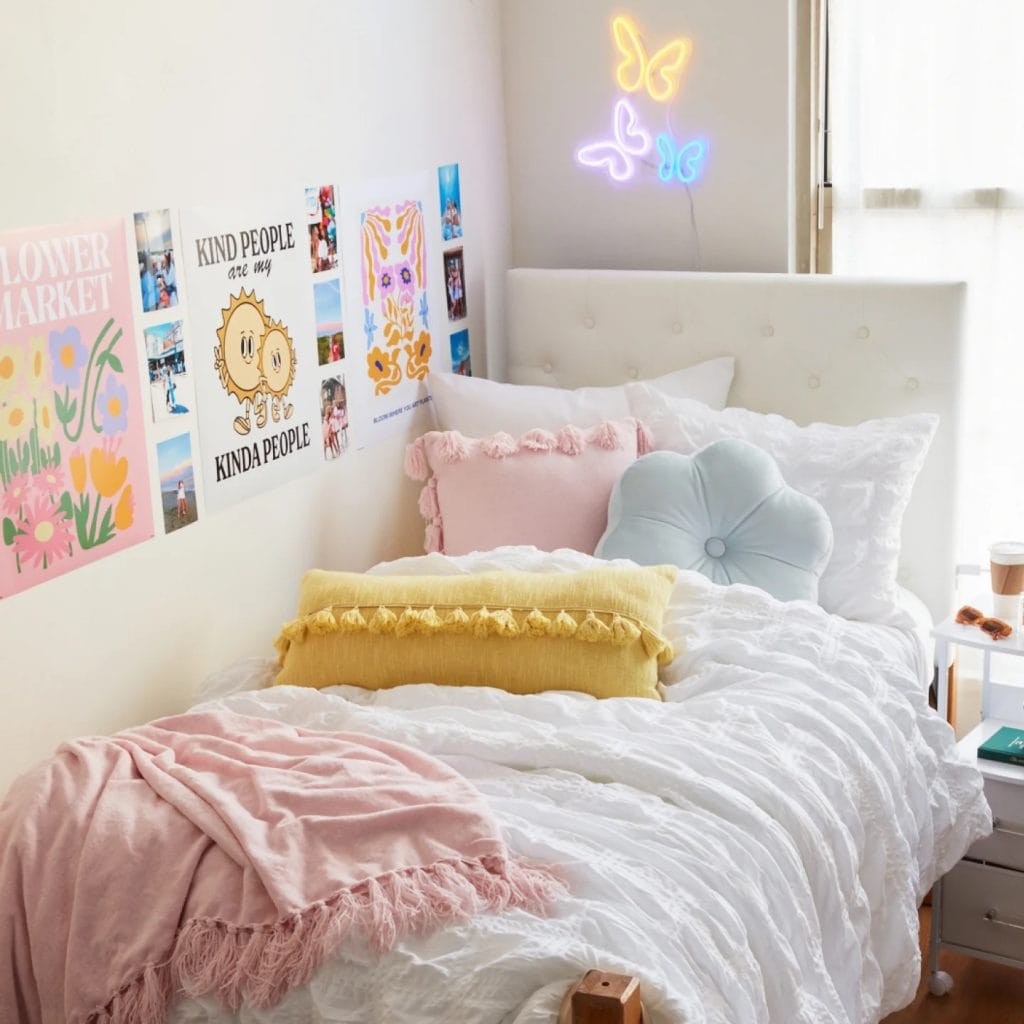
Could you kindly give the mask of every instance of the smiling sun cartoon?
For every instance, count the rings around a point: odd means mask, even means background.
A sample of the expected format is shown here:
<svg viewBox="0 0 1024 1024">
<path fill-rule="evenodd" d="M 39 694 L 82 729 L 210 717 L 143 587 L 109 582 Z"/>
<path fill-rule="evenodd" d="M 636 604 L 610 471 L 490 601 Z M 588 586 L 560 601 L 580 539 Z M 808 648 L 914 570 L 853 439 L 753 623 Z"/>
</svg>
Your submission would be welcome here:
<svg viewBox="0 0 1024 1024">
<path fill-rule="evenodd" d="M 234 427 L 237 433 L 244 435 L 251 431 L 250 410 L 256 413 L 257 427 L 263 427 L 266 422 L 266 397 L 263 391 L 260 366 L 260 347 L 268 326 L 261 299 L 243 288 L 237 296 L 232 296 L 228 307 L 222 310 L 222 325 L 217 331 L 219 342 L 214 349 L 214 365 L 219 374 L 222 387 L 236 398 L 243 407 L 243 413 L 235 418 Z"/>
<path fill-rule="evenodd" d="M 260 352 L 260 367 L 265 388 L 271 400 L 271 414 L 275 423 L 282 417 L 286 420 L 292 416 L 294 409 L 292 404 L 285 404 L 284 400 L 293 382 L 297 362 L 292 341 L 285 326 L 279 321 L 272 321 L 262 341 Z"/>
</svg>

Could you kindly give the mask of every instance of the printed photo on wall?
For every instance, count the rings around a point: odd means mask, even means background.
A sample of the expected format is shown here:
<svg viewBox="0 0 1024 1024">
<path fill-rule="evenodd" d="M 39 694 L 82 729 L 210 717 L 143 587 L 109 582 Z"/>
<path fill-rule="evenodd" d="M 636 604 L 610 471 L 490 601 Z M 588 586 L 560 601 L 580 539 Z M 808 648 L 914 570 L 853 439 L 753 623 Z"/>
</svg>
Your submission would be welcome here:
<svg viewBox="0 0 1024 1024">
<path fill-rule="evenodd" d="M 337 247 L 337 233 L 334 186 L 317 186 L 305 188 L 305 199 L 310 251 L 310 263 L 312 272 L 317 273 L 334 269 L 338 266 Z"/>
<path fill-rule="evenodd" d="M 150 479 L 138 350 L 133 328 L 132 277 L 124 236 L 124 221 L 120 218 L 0 233 L 0 598 L 16 593 L 152 537 Z"/>
<path fill-rule="evenodd" d="M 339 361 L 345 357 L 342 317 L 340 280 L 334 279 L 314 283 L 314 293 L 318 362 L 320 366 Z"/>
<path fill-rule="evenodd" d="M 469 329 L 463 329 L 450 335 L 450 345 L 452 368 L 453 373 L 465 376 L 472 376 L 469 337 Z"/>
<path fill-rule="evenodd" d="M 183 329 L 183 322 L 178 320 L 146 328 L 144 332 L 150 388 L 153 420 L 157 422 L 190 412 L 192 405 L 191 388 L 185 360 Z"/>
<path fill-rule="evenodd" d="M 444 268 L 448 315 L 449 321 L 457 321 L 463 319 L 466 315 L 466 302 L 465 297 L 463 249 L 460 248 L 444 252 Z"/>
<path fill-rule="evenodd" d="M 321 422 L 323 441 L 324 458 L 329 461 L 337 458 L 348 450 L 348 429 L 349 425 L 346 386 L 344 376 L 338 375 L 322 381 L 320 393 L 321 401 Z"/>
<path fill-rule="evenodd" d="M 186 433 L 156 444 L 161 499 L 165 534 L 172 532 L 197 521 L 198 516 L 190 435 Z"/>
<path fill-rule="evenodd" d="M 170 211 L 166 209 L 134 214 L 134 221 L 143 312 L 175 307 L 179 301 L 177 273 L 173 243 Z"/>
<path fill-rule="evenodd" d="M 443 240 L 448 241 L 462 237 L 462 217 L 459 176 L 459 165 L 456 163 L 438 167 L 438 179 Z"/>
<path fill-rule="evenodd" d="M 311 298 L 305 215 L 300 196 L 295 194 L 243 207 L 183 209 L 180 214 L 182 247 L 189 292 L 189 344 L 201 457 L 197 460 L 206 511 L 214 512 L 311 471 L 319 464 L 316 435 L 318 424 L 317 389 L 319 382 L 313 345 L 315 330 Z"/>
</svg>

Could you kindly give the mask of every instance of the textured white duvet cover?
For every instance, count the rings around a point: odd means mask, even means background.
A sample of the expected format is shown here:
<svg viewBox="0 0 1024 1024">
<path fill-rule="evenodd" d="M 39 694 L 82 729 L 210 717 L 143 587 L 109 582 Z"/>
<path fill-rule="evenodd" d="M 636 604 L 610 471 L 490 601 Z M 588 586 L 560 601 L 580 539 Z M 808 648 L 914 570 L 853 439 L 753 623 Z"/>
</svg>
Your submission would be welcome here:
<svg viewBox="0 0 1024 1024">
<path fill-rule="evenodd" d="M 920 644 L 911 632 L 847 622 L 806 603 L 781 604 L 753 588 L 714 586 L 698 574 L 682 574 L 666 622 L 666 633 L 688 647 L 665 672 L 666 702 L 594 699 L 569 693 L 516 697 L 499 690 L 412 685 L 375 693 L 350 687 L 321 690 L 286 688 L 213 695 L 272 679 L 272 665 L 254 660 L 219 676 L 203 694 L 216 706 L 314 728 L 362 731 L 412 744 L 437 756 L 471 779 L 485 794 L 514 853 L 562 866 L 573 894 L 545 921 L 520 912 L 484 917 L 425 939 L 405 941 L 383 958 L 349 947 L 273 1011 L 227 1013 L 211 999 L 176 1003 L 172 1023 L 203 1022 L 374 1024 L 552 1024 L 564 989 L 589 967 L 638 973 L 654 1024 L 871 1022 L 911 1000 L 920 972 L 916 906 L 925 892 L 991 824 L 977 771 L 957 760 L 951 731 L 925 704 Z M 576 553 L 505 549 L 456 559 L 435 555 L 385 564 L 374 571 L 393 573 L 467 572 L 506 566 L 537 571 L 586 568 L 597 561 Z"/>
</svg>

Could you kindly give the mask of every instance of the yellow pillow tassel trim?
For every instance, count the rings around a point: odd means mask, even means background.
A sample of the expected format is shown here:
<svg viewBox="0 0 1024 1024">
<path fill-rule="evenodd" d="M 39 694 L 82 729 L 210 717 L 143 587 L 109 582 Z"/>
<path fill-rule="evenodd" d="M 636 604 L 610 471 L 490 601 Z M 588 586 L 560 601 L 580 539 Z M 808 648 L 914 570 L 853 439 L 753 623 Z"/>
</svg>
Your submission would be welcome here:
<svg viewBox="0 0 1024 1024">
<path fill-rule="evenodd" d="M 367 631 L 374 635 L 393 634 L 398 637 L 471 633 L 480 638 L 491 636 L 537 638 L 552 637 L 623 646 L 640 641 L 647 656 L 656 658 L 659 664 L 665 665 L 674 658 L 673 648 L 665 637 L 645 625 L 640 625 L 616 613 L 608 624 L 589 609 L 580 621 L 563 608 L 552 619 L 535 606 L 522 617 L 521 623 L 513 608 L 491 610 L 484 605 L 470 614 L 462 607 L 450 608 L 442 617 L 433 606 L 418 609 L 407 605 L 399 614 L 384 605 L 377 607 L 368 622 L 359 606 L 337 613 L 330 607 L 286 623 L 275 643 L 282 664 L 291 644 L 304 642 L 308 635 L 323 636 L 334 633 L 355 634 Z"/>
<path fill-rule="evenodd" d="M 491 630 L 496 635 L 506 637 L 515 637 L 519 635 L 520 630 L 514 614 L 511 609 L 503 609 L 491 612 Z"/>
<path fill-rule="evenodd" d="M 307 625 L 305 620 L 301 619 L 297 619 L 286 624 L 282 629 L 282 635 L 292 642 L 301 642 L 305 639 L 307 632 Z"/>
<path fill-rule="evenodd" d="M 433 606 L 431 606 L 420 612 L 420 620 L 421 632 L 426 635 L 436 634 L 444 630 L 444 622 L 438 614 Z"/>
<path fill-rule="evenodd" d="M 612 643 L 618 646 L 624 646 L 639 639 L 641 631 L 634 623 L 616 614 L 613 619 L 610 628 Z"/>
<path fill-rule="evenodd" d="M 343 633 L 354 633 L 361 632 L 367 629 L 367 623 L 361 612 L 360 607 L 354 607 L 339 615 L 335 615 L 337 622 L 339 631 Z"/>
<path fill-rule="evenodd" d="M 420 618 L 420 612 L 410 607 L 406 607 L 399 617 L 395 625 L 394 630 L 396 637 L 402 637 L 422 633 Z"/>
<path fill-rule="evenodd" d="M 578 627 L 576 621 L 563 608 L 555 618 L 552 624 L 551 635 L 558 637 L 566 638 L 573 637 L 576 633 Z"/>
<path fill-rule="evenodd" d="M 446 614 L 443 624 L 442 631 L 446 633 L 462 633 L 468 631 L 470 624 L 470 618 L 463 608 L 457 606 Z"/>
<path fill-rule="evenodd" d="M 523 633 L 529 637 L 540 638 L 545 637 L 550 635 L 552 624 L 550 619 L 542 612 L 537 608 L 533 608 L 528 614 L 524 620 L 523 627 Z"/>
<path fill-rule="evenodd" d="M 470 616 L 470 626 L 473 634 L 479 638 L 484 638 L 496 631 L 493 625 L 492 614 L 485 605 Z"/>
<path fill-rule="evenodd" d="M 373 615 L 368 625 L 369 631 L 374 634 L 379 635 L 393 632 L 398 619 L 394 612 L 384 606 L 380 606 Z"/>
<path fill-rule="evenodd" d="M 322 636 L 328 635 L 337 631 L 337 623 L 332 610 L 328 608 L 320 610 L 308 618 L 307 623 L 309 632 L 315 635 Z"/>
<path fill-rule="evenodd" d="M 612 638 L 612 634 L 609 626 L 596 617 L 593 612 L 588 612 L 583 622 L 579 624 L 576 633 L 577 638 L 589 642 L 609 642 Z"/>
</svg>

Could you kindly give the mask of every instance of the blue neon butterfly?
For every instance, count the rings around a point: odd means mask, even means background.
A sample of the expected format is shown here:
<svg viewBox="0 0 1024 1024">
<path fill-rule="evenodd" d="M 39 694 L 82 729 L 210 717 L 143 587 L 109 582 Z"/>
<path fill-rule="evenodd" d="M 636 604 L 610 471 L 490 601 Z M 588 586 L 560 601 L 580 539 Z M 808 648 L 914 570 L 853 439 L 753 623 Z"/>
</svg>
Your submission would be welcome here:
<svg viewBox="0 0 1024 1024">
<path fill-rule="evenodd" d="M 701 173 L 703 169 L 702 165 L 707 153 L 707 146 L 702 140 L 693 139 L 676 150 L 674 140 L 666 133 L 660 133 L 656 138 L 656 145 L 662 159 L 658 172 L 659 177 L 664 183 L 676 178 L 685 185 L 693 182 Z"/>
</svg>

